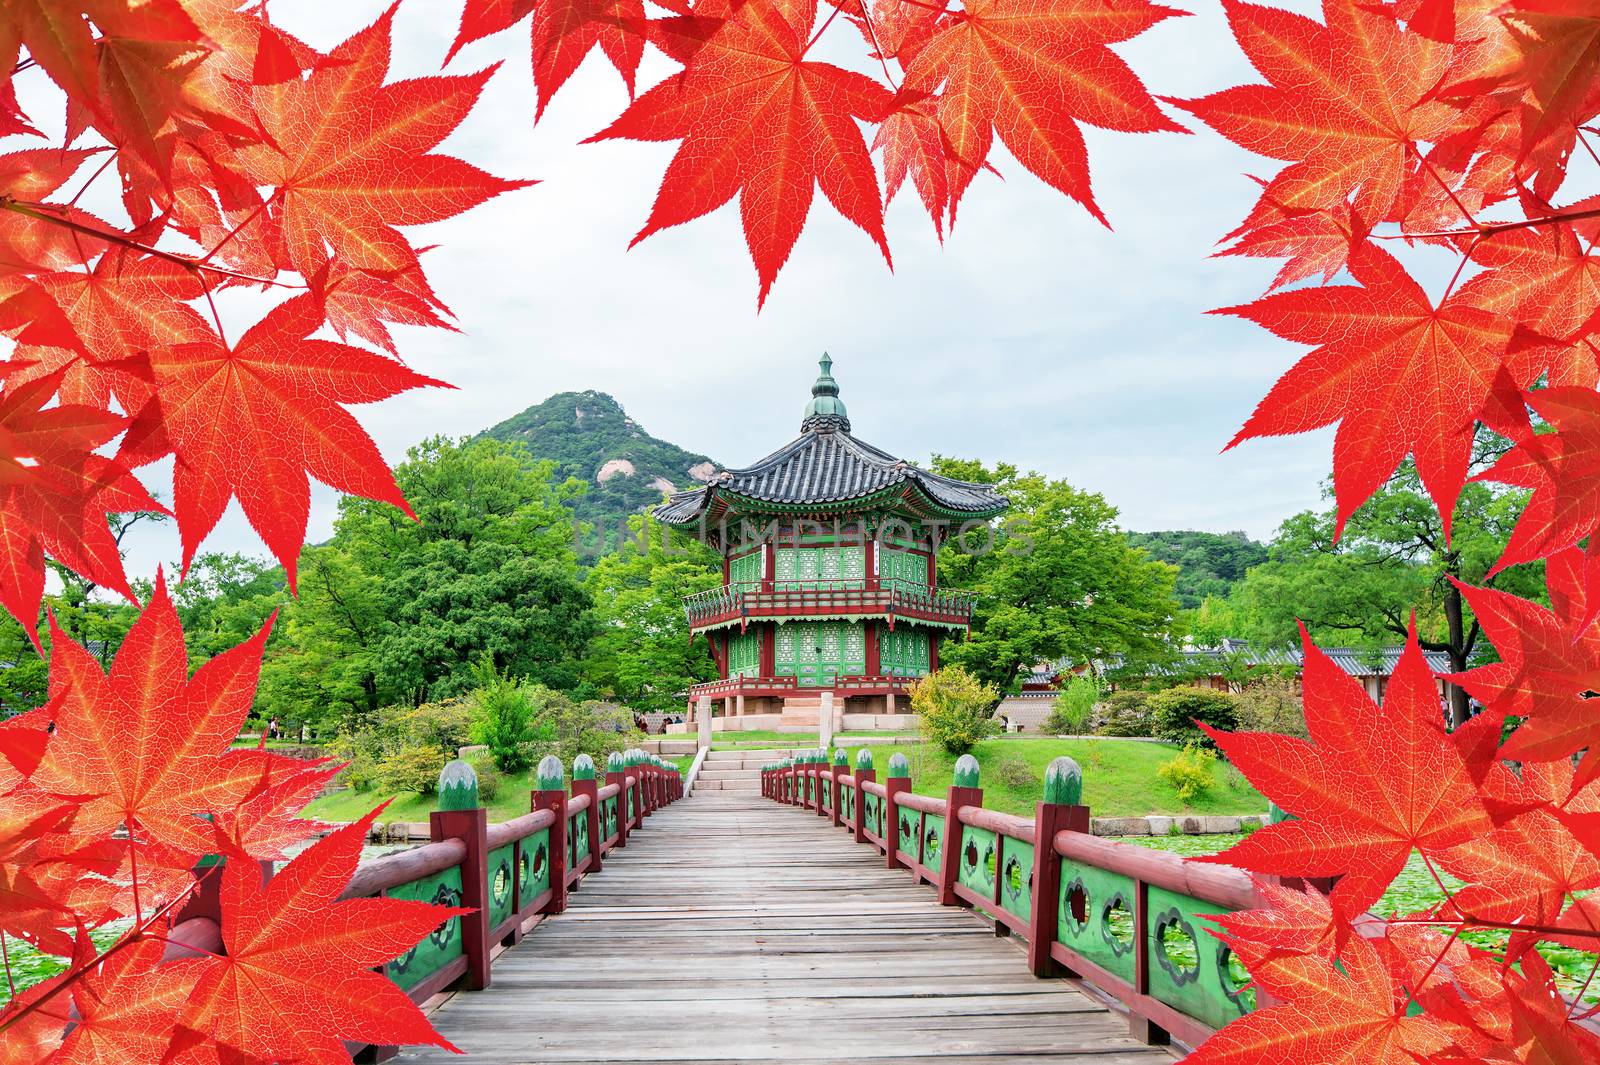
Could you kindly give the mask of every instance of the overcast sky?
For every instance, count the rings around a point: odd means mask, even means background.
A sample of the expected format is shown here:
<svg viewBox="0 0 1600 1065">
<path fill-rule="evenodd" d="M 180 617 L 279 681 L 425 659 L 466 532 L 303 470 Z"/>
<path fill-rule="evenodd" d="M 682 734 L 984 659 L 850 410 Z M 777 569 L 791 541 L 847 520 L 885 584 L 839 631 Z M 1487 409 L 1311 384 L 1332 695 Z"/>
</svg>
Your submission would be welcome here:
<svg viewBox="0 0 1600 1065">
<path fill-rule="evenodd" d="M 703 220 L 655 236 L 629 252 L 675 144 L 577 143 L 606 125 L 628 102 L 621 80 L 596 52 L 534 125 L 527 24 L 462 51 L 450 68 L 460 73 L 503 59 L 476 112 L 444 148 L 501 176 L 540 180 L 446 223 L 410 230 L 416 244 L 440 244 L 424 258 L 433 285 L 458 316 L 463 333 L 396 329 L 403 355 L 415 370 L 453 382 L 458 391 L 417 391 L 356 412 L 392 463 L 425 434 L 471 434 L 561 390 L 609 391 L 648 432 L 731 466 L 751 462 L 794 435 L 820 351 L 829 350 L 858 436 L 917 462 L 935 451 L 1034 468 L 1107 495 L 1128 529 L 1242 529 L 1264 538 L 1289 514 L 1317 503 L 1332 435 L 1252 442 L 1226 455 L 1219 451 L 1298 351 L 1249 324 L 1203 312 L 1254 298 L 1271 278 L 1275 263 L 1209 258 L 1216 239 L 1243 217 L 1255 190 L 1244 174 L 1272 167 L 1207 133 L 1139 136 L 1087 130 L 1097 198 L 1116 230 L 1110 232 L 995 149 L 1000 178 L 980 175 L 962 205 L 959 224 L 942 248 L 909 188 L 891 205 L 886 222 L 896 268 L 891 274 L 869 240 L 816 197 L 805 231 L 759 315 L 756 282 L 733 203 Z M 1197 16 L 1167 21 L 1120 50 L 1159 96 L 1192 97 L 1255 78 L 1212 3 Z M 405 0 L 397 25 L 396 77 L 436 71 L 459 18 L 460 0 Z M 273 21 L 325 49 L 368 22 L 381 5 L 363 0 L 272 0 Z M 179 553 L 170 525 L 131 543 L 129 573 L 144 576 Z M 205 548 L 261 552 L 235 504 Z M 334 493 L 317 488 L 308 540 L 331 533 Z M 858 55 L 854 32 L 838 21 L 829 33 Z M 640 73 L 646 85 L 669 70 L 657 56 Z"/>
</svg>

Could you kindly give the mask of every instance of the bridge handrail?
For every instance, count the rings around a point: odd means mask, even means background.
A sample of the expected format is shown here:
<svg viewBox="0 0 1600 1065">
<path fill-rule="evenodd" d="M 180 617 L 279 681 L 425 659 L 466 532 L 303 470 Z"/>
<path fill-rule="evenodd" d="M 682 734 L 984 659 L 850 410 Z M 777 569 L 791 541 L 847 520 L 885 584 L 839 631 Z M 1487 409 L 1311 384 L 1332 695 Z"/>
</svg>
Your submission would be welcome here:
<svg viewBox="0 0 1600 1065">
<path fill-rule="evenodd" d="M 536 810 L 508 821 L 489 824 L 486 836 L 488 849 L 493 850 L 512 842 L 523 839 L 551 826 L 556 818 L 551 810 Z"/>
<path fill-rule="evenodd" d="M 478 990 L 490 986 L 492 964 L 502 948 L 516 944 L 545 917 L 564 911 L 569 893 L 578 881 L 601 871 L 607 854 L 622 847 L 654 812 L 684 796 L 678 767 L 637 749 L 611 758 L 601 784 L 591 759 L 581 755 L 574 763 L 570 792 L 559 761 L 549 757 L 539 766 L 538 786 L 530 795 L 531 812 L 494 824 L 478 801 L 477 775 L 465 761 L 451 762 L 440 776 L 439 809 L 428 818 L 432 842 L 359 863 L 341 897 L 345 900 L 383 895 L 459 905 L 471 912 L 448 919 L 383 970 L 418 1004 L 445 990 Z M 220 902 L 215 892 L 198 895 L 184 908 L 168 937 L 168 957 L 227 953 L 220 934 Z M 373 1048 L 374 1060 L 384 1060 L 388 1048 Z M 272 876 L 271 863 L 263 863 L 263 876 Z M 358 1044 L 349 1044 L 353 1054 L 364 1049 Z"/>
<path fill-rule="evenodd" d="M 467 857 L 468 845 L 460 839 L 446 839 L 380 857 L 360 864 L 348 883 L 340 899 L 371 897 L 398 886 L 417 881 L 461 865 Z"/>
<path fill-rule="evenodd" d="M 997 933 L 1027 940 L 1029 968 L 1038 976 L 1062 974 L 1080 978 L 1126 1005 L 1132 1034 L 1146 1042 L 1199 1044 L 1217 1028 L 1257 1007 L 1254 994 L 1223 943 L 1207 933 L 1216 927 L 1209 916 L 1262 905 L 1253 880 L 1240 870 L 1092 836 L 1088 808 L 1080 803 L 1082 773 L 1071 759 L 1058 759 L 1047 773 L 1045 796 L 1032 819 L 984 807 L 977 761 L 966 755 L 957 763 L 954 781 L 943 798 L 912 793 L 908 762 L 898 754 L 890 760 L 886 780 L 877 782 L 870 749 L 861 750 L 854 773 L 842 748 L 831 757 L 817 750 L 762 768 L 762 796 L 830 820 L 882 854 L 888 868 L 901 868 L 934 888 L 941 904 L 971 907 L 995 923 Z M 1188 943 L 1176 951 L 1170 939 Z"/>
</svg>

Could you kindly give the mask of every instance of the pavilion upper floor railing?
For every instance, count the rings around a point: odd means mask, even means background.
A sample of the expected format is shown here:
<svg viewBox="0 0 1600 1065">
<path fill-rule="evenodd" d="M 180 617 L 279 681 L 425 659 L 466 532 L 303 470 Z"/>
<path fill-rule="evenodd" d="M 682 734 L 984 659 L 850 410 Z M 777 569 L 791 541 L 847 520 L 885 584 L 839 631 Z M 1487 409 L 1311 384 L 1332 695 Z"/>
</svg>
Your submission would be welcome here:
<svg viewBox="0 0 1600 1065">
<path fill-rule="evenodd" d="M 872 577 L 854 580 L 827 580 L 811 582 L 753 582 L 724 585 L 685 597 L 685 610 L 691 630 L 743 625 L 750 620 L 768 617 L 809 617 L 823 618 L 884 617 L 892 625 L 896 618 L 963 628 L 969 625 L 978 599 L 976 593 L 951 589 L 931 589 L 925 585 L 901 579 Z"/>
<path fill-rule="evenodd" d="M 610 756 L 603 784 L 597 780 L 593 760 L 582 754 L 574 762 L 570 792 L 564 783 L 562 762 L 550 755 L 540 763 L 528 813 L 505 822 L 491 823 L 479 802 L 476 774 L 465 761 L 450 762 L 440 776 L 439 809 L 430 815 L 431 843 L 360 863 L 342 898 L 381 897 L 427 901 L 474 911 L 444 921 L 412 949 L 384 966 L 385 974 L 419 1004 L 443 990 L 479 990 L 490 986 L 492 963 L 502 949 L 520 941 L 541 919 L 565 910 L 568 894 L 582 879 L 600 871 L 608 854 L 623 847 L 654 811 L 684 796 L 678 767 L 638 749 Z M 187 908 L 169 937 L 179 948 L 214 953 L 224 952 L 216 914 L 206 912 L 217 900 L 201 898 Z M 350 1046 L 356 1060 L 385 1060 L 393 1048 Z"/>
<path fill-rule="evenodd" d="M 984 808 L 977 761 L 968 754 L 957 761 L 953 783 L 943 798 L 910 792 L 909 765 L 902 754 L 892 756 L 885 781 L 877 781 L 870 750 L 861 750 L 853 773 L 842 747 L 831 762 L 820 750 L 762 768 L 762 795 L 816 814 L 881 852 L 889 868 L 901 868 L 934 888 L 941 904 L 974 907 L 995 923 L 996 934 L 1021 936 L 1027 942 L 1027 963 L 1035 976 L 1068 975 L 1090 983 L 1126 1006 L 1133 1036 L 1154 1045 L 1177 1040 L 1192 1046 L 1258 1005 L 1247 973 L 1223 943 L 1208 933 L 1219 927 L 1206 916 L 1262 906 L 1252 879 L 1243 871 L 1090 835 L 1089 809 L 1081 804 L 1082 770 L 1069 758 L 1056 758 L 1047 771 L 1043 795 L 1032 820 Z"/>
</svg>

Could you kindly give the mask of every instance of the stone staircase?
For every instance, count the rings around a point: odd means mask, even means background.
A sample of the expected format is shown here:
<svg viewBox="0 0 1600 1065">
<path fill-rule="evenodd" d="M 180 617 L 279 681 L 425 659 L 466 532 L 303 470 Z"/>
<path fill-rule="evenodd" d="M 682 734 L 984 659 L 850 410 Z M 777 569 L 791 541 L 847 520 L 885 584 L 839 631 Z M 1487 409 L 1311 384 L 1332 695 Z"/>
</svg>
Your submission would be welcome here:
<svg viewBox="0 0 1600 1065">
<path fill-rule="evenodd" d="M 760 793 L 760 767 L 793 755 L 795 749 L 766 748 L 762 749 L 713 750 L 708 753 L 695 783 L 695 791 L 741 792 Z"/>
<path fill-rule="evenodd" d="M 821 697 L 817 694 L 785 696 L 782 706 L 781 713 L 782 728 L 799 727 L 813 729 L 819 728 L 821 717 Z"/>
</svg>

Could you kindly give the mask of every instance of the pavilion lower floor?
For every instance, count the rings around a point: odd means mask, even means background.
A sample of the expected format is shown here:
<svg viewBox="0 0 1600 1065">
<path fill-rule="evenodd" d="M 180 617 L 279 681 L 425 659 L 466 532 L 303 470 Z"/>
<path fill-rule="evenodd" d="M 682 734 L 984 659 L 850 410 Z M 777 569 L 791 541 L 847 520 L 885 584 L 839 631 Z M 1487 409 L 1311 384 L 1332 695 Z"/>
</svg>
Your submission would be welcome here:
<svg viewBox="0 0 1600 1065">
<path fill-rule="evenodd" d="M 909 682 L 878 686 L 881 690 L 868 693 L 852 693 L 843 689 L 797 688 L 778 694 L 754 694 L 734 678 L 732 684 L 726 681 L 704 686 L 713 690 L 706 692 L 691 691 L 683 723 L 667 725 L 668 733 L 696 733 L 702 714 L 710 715 L 712 732 L 758 730 L 803 733 L 817 732 L 828 700 L 823 697 L 825 691 L 831 694 L 832 731 L 914 730 L 916 723 L 906 691 Z"/>
</svg>

